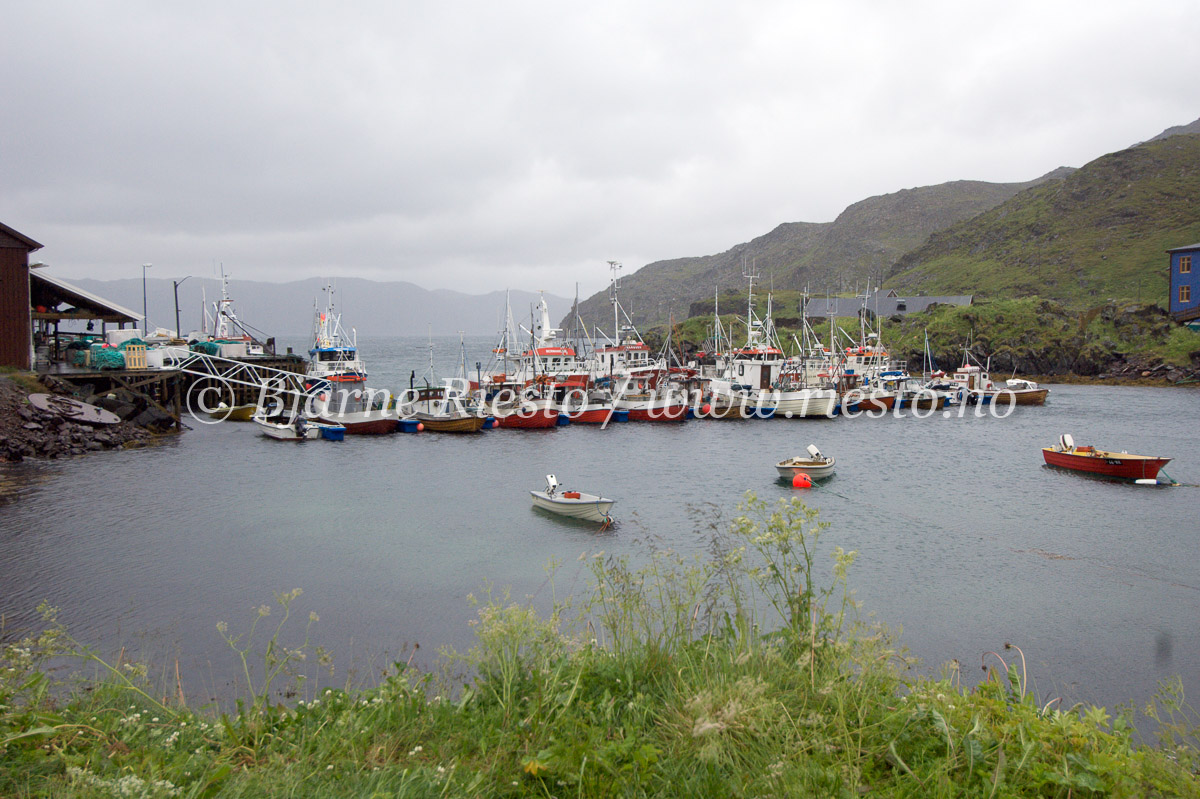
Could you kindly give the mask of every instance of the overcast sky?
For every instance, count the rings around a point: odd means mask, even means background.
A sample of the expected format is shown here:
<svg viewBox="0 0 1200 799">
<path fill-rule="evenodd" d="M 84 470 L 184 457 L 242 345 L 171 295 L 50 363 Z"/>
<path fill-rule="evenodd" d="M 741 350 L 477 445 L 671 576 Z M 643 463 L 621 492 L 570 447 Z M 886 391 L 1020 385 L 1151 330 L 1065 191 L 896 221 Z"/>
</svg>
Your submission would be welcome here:
<svg viewBox="0 0 1200 799">
<path fill-rule="evenodd" d="M 846 205 L 873 195 L 952 180 L 1024 181 L 1062 165 L 1076 166 L 1200 117 L 1199 5 L 1182 0 L 969 3 L 959 2 L 519 2 L 150 2 L 7 3 L 1 89 L 0 221 L 46 245 L 36 255 L 62 277 L 137 278 L 148 261 L 154 278 L 213 274 L 218 263 L 237 279 L 278 281 L 341 274 L 478 293 L 509 287 L 588 295 L 607 285 L 607 260 L 621 260 L 629 272 L 655 260 L 720 252 L 789 221 L 830 222 Z"/>
</svg>

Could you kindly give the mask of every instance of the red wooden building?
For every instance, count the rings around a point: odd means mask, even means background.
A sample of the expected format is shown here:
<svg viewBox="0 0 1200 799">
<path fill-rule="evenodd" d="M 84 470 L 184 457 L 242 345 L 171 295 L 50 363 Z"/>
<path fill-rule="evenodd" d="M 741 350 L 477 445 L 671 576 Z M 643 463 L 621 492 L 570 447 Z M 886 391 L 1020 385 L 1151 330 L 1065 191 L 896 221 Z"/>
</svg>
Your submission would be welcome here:
<svg viewBox="0 0 1200 799">
<path fill-rule="evenodd" d="M 29 253 L 42 248 L 41 244 L 0 222 L 0 366 L 10 366 L 27 370 L 31 365 L 32 326 L 29 269 Z"/>
</svg>

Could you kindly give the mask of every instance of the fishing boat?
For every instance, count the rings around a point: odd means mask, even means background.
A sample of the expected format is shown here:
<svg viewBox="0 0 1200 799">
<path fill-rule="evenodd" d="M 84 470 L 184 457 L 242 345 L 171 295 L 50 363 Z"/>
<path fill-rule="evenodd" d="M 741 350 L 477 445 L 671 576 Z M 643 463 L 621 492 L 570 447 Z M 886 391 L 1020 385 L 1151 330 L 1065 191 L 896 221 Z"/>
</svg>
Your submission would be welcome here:
<svg viewBox="0 0 1200 799">
<path fill-rule="evenodd" d="M 341 323 L 341 314 L 335 313 L 332 284 L 323 289 L 327 296 L 326 309 L 315 311 L 313 344 L 309 352 L 308 370 L 309 386 L 315 386 L 330 383 L 363 383 L 367 377 L 365 367 L 357 352 L 356 343 L 356 331 L 352 336 L 347 334 Z"/>
<path fill-rule="evenodd" d="M 200 341 L 204 341 L 213 346 L 216 354 L 226 358 L 240 358 L 264 355 L 266 351 L 263 343 L 252 334 L 251 328 L 238 318 L 228 291 L 229 277 L 222 268 L 221 278 L 222 286 L 222 298 L 211 305 L 211 316 L 207 304 L 203 311 L 203 330 L 192 334 L 188 337 Z"/>
<path fill-rule="evenodd" d="M 812 480 L 819 480 L 831 477 L 835 469 L 835 458 L 824 456 L 815 445 L 810 444 L 807 448 L 808 457 L 795 457 L 789 458 L 776 464 L 777 471 L 781 477 L 791 479 L 797 474 L 803 473 L 808 475 Z"/>
<path fill-rule="evenodd" d="M 224 402 L 220 402 L 214 410 L 210 411 L 208 415 L 212 418 L 222 421 L 251 421 L 255 415 L 258 408 L 257 404 L 246 404 L 231 406 Z"/>
<path fill-rule="evenodd" d="M 254 415 L 251 420 L 257 424 L 264 435 L 273 439 L 297 441 L 322 439 L 337 441 L 343 440 L 346 430 L 342 425 L 309 420 L 301 416 L 291 417 Z"/>
<path fill-rule="evenodd" d="M 1042 448 L 1045 463 L 1051 466 L 1109 477 L 1142 482 L 1157 482 L 1159 471 L 1173 459 L 1155 456 L 1136 455 L 1125 452 L 1112 452 L 1097 449 L 1091 446 L 1077 446 L 1070 434 L 1063 434 L 1055 445 Z"/>
<path fill-rule="evenodd" d="M 706 412 L 703 408 L 697 414 L 702 417 L 723 420 L 756 419 L 770 419 L 776 414 L 776 408 L 766 403 L 771 397 L 735 387 L 732 394 L 717 394 L 712 397 Z"/>
<path fill-rule="evenodd" d="M 675 422 L 687 420 L 688 411 L 686 397 L 665 387 L 651 387 L 644 384 L 639 385 L 637 378 L 626 378 L 626 382 L 618 388 L 614 405 L 617 410 L 626 412 L 629 421 L 655 422 Z"/>
<path fill-rule="evenodd" d="M 615 406 L 611 391 L 603 388 L 593 388 L 585 390 L 577 387 L 560 387 L 555 391 L 559 413 L 565 414 L 572 424 L 605 424 L 609 422 L 623 422 L 628 420 L 628 410 L 618 410 Z"/>
<path fill-rule="evenodd" d="M 737 404 L 739 395 L 749 394 L 751 405 L 761 410 L 756 416 L 763 418 L 792 418 L 833 415 L 837 400 L 837 393 L 829 388 L 810 386 L 799 363 L 786 359 L 773 321 L 772 298 L 768 293 L 765 316 L 761 318 L 755 313 L 753 287 L 759 275 L 752 270 L 745 270 L 742 275 L 748 280 L 746 319 L 746 339 L 742 346 L 715 357 L 716 368 L 710 384 L 715 406 Z M 719 331 L 719 317 L 713 327 Z M 727 398 L 718 404 L 719 397 Z"/>
<path fill-rule="evenodd" d="M 584 492 L 563 490 L 554 474 L 546 475 L 546 489 L 541 491 L 531 490 L 530 494 L 533 502 L 533 506 L 559 515 L 588 521 L 603 522 L 606 526 L 614 521 L 609 514 L 615 500 Z"/>
<path fill-rule="evenodd" d="M 964 364 L 949 377 L 949 381 L 963 388 L 966 401 L 973 404 L 988 404 L 995 403 L 1017 405 L 1044 405 L 1050 390 L 1039 386 L 1036 382 L 1025 379 L 1012 377 L 1006 380 L 1003 386 L 994 383 L 990 377 L 988 368 L 972 362 L 969 350 L 964 350 Z"/>
<path fill-rule="evenodd" d="M 531 396 L 527 395 L 514 397 L 510 402 L 493 401 L 488 405 L 489 412 L 495 419 L 495 426 L 499 428 L 526 429 L 544 429 L 558 426 L 560 421 L 560 410 L 551 397 Z"/>
<path fill-rule="evenodd" d="M 387 401 L 390 397 L 389 392 L 372 390 L 364 387 L 351 389 L 349 383 L 341 382 L 314 389 L 309 401 L 311 410 L 307 411 L 323 424 L 343 426 L 348 435 L 382 435 L 397 432 L 398 414 L 394 407 L 389 407 Z"/>
<path fill-rule="evenodd" d="M 430 386 L 416 390 L 415 402 L 406 403 L 405 411 L 400 414 L 400 418 L 414 420 L 421 423 L 425 432 L 468 433 L 478 432 L 484 429 L 491 417 L 483 413 L 459 396 L 443 387 Z"/>
</svg>

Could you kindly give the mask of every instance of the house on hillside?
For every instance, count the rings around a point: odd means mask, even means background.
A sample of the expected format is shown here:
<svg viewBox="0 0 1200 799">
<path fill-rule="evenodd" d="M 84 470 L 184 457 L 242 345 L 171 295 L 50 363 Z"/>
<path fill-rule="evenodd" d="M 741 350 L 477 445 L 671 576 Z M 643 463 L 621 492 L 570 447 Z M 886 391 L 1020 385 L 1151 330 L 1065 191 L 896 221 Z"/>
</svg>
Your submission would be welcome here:
<svg viewBox="0 0 1200 799">
<path fill-rule="evenodd" d="M 855 316 L 865 307 L 869 313 L 875 316 L 888 317 L 925 311 L 931 306 L 937 304 L 968 306 L 972 304 L 974 295 L 924 296 L 901 297 L 893 290 L 886 291 L 878 290 L 865 298 L 861 296 L 853 297 L 813 297 L 808 300 L 807 314 L 814 317 L 823 317 L 836 316 L 840 317 Z"/>
<path fill-rule="evenodd" d="M 1169 256 L 1169 311 L 1172 317 L 1181 322 L 1200 323 L 1200 263 L 1196 263 L 1200 258 L 1200 243 L 1172 249 L 1166 251 Z"/>
</svg>

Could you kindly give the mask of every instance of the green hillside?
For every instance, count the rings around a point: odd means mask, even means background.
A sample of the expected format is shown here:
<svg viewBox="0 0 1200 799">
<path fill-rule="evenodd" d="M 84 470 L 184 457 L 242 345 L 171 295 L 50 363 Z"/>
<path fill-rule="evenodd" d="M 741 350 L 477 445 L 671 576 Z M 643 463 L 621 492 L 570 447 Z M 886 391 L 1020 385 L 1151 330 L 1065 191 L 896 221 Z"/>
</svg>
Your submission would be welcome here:
<svg viewBox="0 0 1200 799">
<path fill-rule="evenodd" d="M 1089 307 L 1111 300 L 1165 302 L 1168 282 L 1165 249 L 1200 242 L 1200 211 L 1195 203 L 1200 191 L 1200 135 L 1190 133 L 1153 141 L 1098 158 L 1062 180 L 1029 188 L 990 210 L 931 235 L 926 243 L 903 256 L 891 270 L 885 286 L 900 293 L 961 294 L 1000 298 L 1037 295 L 1077 307 Z"/>
<path fill-rule="evenodd" d="M 715 289 L 744 291 L 743 270 L 750 265 L 762 275 L 761 287 L 773 286 L 776 290 L 851 291 L 870 282 L 877 284 L 901 255 L 924 242 L 932 234 L 996 206 L 1025 189 L 1046 181 L 1056 182 L 1071 170 L 1061 169 L 1032 182 L 1006 184 L 961 181 L 900 191 L 863 200 L 848 207 L 831 223 L 785 222 L 766 234 L 716 255 L 683 258 L 654 262 L 622 278 L 620 289 L 621 302 L 639 327 L 664 322 L 673 311 L 678 319 L 694 301 L 712 298 Z M 613 323 L 607 292 L 600 292 L 580 303 L 580 317 L 590 326 L 598 324 L 608 331 Z"/>
</svg>

